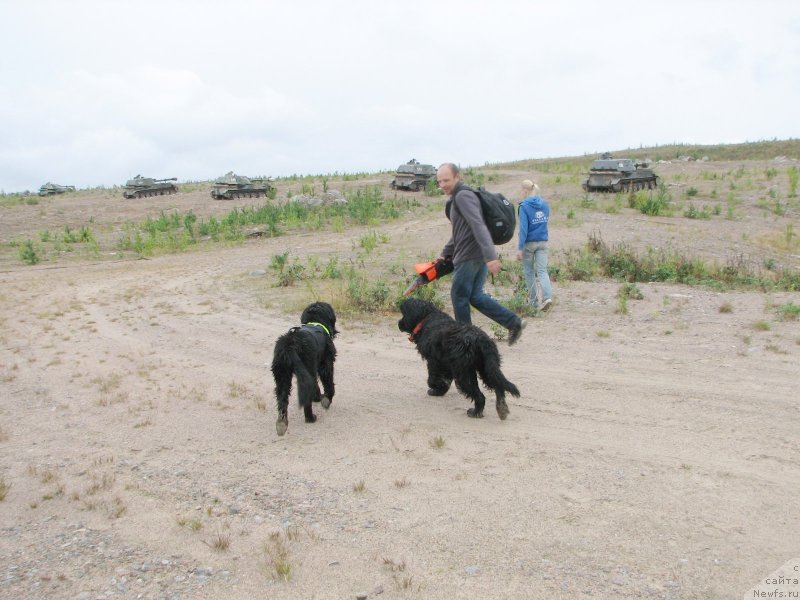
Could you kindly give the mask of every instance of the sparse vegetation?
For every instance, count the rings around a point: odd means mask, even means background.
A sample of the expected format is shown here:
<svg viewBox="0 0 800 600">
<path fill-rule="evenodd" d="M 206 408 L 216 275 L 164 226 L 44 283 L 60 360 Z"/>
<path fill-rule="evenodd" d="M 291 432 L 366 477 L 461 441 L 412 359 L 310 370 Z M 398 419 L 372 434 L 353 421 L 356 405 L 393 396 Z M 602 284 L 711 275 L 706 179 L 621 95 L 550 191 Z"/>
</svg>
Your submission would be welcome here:
<svg viewBox="0 0 800 600">
<path fill-rule="evenodd" d="M 265 552 L 267 556 L 267 565 L 268 573 L 275 579 L 287 582 L 291 580 L 293 570 L 293 566 L 291 562 L 289 548 L 289 542 L 283 532 L 273 532 L 270 536 L 264 547 Z"/>
<path fill-rule="evenodd" d="M 592 233 L 584 249 L 570 249 L 564 252 L 564 262 L 558 266 L 568 279 L 587 281 L 597 276 L 606 276 L 631 282 L 648 282 L 663 281 L 694 285 L 704 285 L 717 289 L 746 288 L 791 291 L 800 290 L 800 273 L 792 269 L 783 269 L 774 272 L 763 270 L 760 265 L 753 264 L 740 255 L 730 257 L 725 264 L 709 264 L 699 257 L 688 257 L 668 249 L 649 248 L 643 253 L 637 252 L 623 242 L 609 247 L 597 233 Z"/>
<path fill-rule="evenodd" d="M 20 259 L 27 264 L 32 265 L 38 264 L 40 260 L 39 256 L 33 244 L 32 240 L 28 239 L 21 244 L 19 251 L 19 255 Z"/>
<path fill-rule="evenodd" d="M 787 321 L 791 321 L 798 320 L 800 317 L 800 305 L 790 302 L 776 307 L 776 311 L 778 315 L 782 320 Z"/>
<path fill-rule="evenodd" d="M 752 326 L 756 331 L 769 331 L 771 328 L 770 324 L 766 321 L 762 320 L 758 320 L 753 323 Z"/>
<path fill-rule="evenodd" d="M 230 532 L 218 529 L 215 533 L 210 542 L 205 542 L 213 549 L 220 552 L 229 550 L 230 544 Z"/>
<path fill-rule="evenodd" d="M 4 477 L 0 477 L 0 502 L 5 500 L 7 495 L 11 488 L 11 484 L 7 482 Z"/>
</svg>

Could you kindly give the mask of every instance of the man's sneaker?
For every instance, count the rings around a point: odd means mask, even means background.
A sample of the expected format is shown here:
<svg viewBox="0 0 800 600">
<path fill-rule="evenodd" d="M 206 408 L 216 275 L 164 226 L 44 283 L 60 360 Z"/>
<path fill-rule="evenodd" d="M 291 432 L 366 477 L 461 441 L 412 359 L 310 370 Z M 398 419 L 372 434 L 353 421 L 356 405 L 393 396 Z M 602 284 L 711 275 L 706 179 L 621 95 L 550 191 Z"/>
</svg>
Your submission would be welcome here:
<svg viewBox="0 0 800 600">
<path fill-rule="evenodd" d="M 552 299 L 544 299 L 541 309 L 542 312 L 546 312 L 551 308 L 552 304 Z"/>
<path fill-rule="evenodd" d="M 508 343 L 510 346 L 515 344 L 519 339 L 521 335 L 523 329 L 526 327 L 527 323 L 525 320 L 520 320 L 517 324 L 509 329 L 509 336 Z"/>
</svg>

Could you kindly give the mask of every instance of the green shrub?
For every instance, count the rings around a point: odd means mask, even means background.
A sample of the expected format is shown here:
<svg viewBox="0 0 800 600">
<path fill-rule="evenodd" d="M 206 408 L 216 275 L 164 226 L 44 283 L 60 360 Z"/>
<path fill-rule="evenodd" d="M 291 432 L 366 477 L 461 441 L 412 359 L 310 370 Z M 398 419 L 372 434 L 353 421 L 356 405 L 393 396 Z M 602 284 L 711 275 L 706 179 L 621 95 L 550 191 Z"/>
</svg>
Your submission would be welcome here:
<svg viewBox="0 0 800 600">
<path fill-rule="evenodd" d="M 342 277 L 342 274 L 338 264 L 338 258 L 334 256 L 329 259 L 322 273 L 322 279 L 338 279 Z"/>
<path fill-rule="evenodd" d="M 20 259 L 27 264 L 34 265 L 40 262 L 40 259 L 37 253 L 32 240 L 28 239 L 22 243 L 18 251 Z"/>
<path fill-rule="evenodd" d="M 654 195 L 651 193 L 645 193 L 643 198 L 637 194 L 637 208 L 644 214 L 655 216 L 666 214 L 671 201 L 671 197 L 664 183 L 659 183 L 658 192 Z"/>
<path fill-rule="evenodd" d="M 776 310 L 781 319 L 786 321 L 791 320 L 797 320 L 800 316 L 800 305 L 797 305 L 790 301 L 789 303 L 778 306 Z"/>
</svg>

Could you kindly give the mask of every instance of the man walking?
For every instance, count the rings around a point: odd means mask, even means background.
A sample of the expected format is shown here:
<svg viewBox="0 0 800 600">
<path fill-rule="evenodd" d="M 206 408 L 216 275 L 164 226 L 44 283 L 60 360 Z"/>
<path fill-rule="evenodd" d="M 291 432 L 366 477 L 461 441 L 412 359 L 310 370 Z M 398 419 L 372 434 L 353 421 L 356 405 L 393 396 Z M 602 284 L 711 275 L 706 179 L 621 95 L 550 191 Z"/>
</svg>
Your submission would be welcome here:
<svg viewBox="0 0 800 600">
<path fill-rule="evenodd" d="M 471 323 L 471 306 L 509 330 L 509 345 L 515 344 L 519 339 L 526 322 L 495 300 L 484 291 L 484 285 L 488 271 L 496 275 L 501 267 L 490 233 L 484 221 L 479 198 L 461 181 L 459 168 L 454 163 L 444 163 L 438 169 L 437 178 L 440 188 L 450 197 L 446 205 L 446 213 L 452 225 L 452 235 L 442 251 L 442 257 L 452 259 L 454 267 L 451 289 L 451 298 L 455 319 L 460 322 Z"/>
</svg>

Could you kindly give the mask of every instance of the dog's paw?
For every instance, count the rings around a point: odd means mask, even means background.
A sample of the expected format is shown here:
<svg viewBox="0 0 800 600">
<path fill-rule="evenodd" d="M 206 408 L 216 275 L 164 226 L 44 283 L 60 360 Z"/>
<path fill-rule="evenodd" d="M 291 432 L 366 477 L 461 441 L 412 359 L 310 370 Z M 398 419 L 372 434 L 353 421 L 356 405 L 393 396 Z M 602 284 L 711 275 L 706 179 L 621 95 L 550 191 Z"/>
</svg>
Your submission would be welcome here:
<svg viewBox="0 0 800 600">
<path fill-rule="evenodd" d="M 324 409 L 328 409 L 330 407 L 331 403 L 331 399 L 326 396 L 323 395 L 321 399 L 321 404 Z"/>
<path fill-rule="evenodd" d="M 472 418 L 483 418 L 483 411 L 478 411 L 474 408 L 471 408 L 467 410 L 467 415 Z"/>
<path fill-rule="evenodd" d="M 317 421 L 317 418 L 314 414 L 305 416 L 305 422 L 309 423 L 313 423 Z"/>
<path fill-rule="evenodd" d="M 288 428 L 288 420 L 284 417 L 279 417 L 276 422 L 276 431 L 278 436 L 283 436 Z"/>
<path fill-rule="evenodd" d="M 498 399 L 496 403 L 496 407 L 497 413 L 500 419 L 501 420 L 505 420 L 510 412 L 505 399 Z"/>
</svg>

